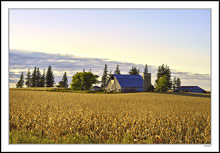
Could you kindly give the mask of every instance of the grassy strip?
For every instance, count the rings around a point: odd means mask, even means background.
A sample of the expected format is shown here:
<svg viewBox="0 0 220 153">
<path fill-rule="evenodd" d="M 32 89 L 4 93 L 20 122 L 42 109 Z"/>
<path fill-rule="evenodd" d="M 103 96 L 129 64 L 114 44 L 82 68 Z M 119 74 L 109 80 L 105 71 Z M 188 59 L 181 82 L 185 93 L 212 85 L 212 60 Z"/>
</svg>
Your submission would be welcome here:
<svg viewBox="0 0 220 153">
<path fill-rule="evenodd" d="M 42 137 L 40 133 L 38 133 L 30 131 L 18 131 L 14 130 L 10 132 L 9 133 L 9 143 L 12 144 L 94 144 L 95 142 L 88 138 L 90 137 L 86 136 L 84 137 L 74 136 L 61 136 L 57 138 L 53 139 L 48 138 L 46 137 Z"/>
<path fill-rule="evenodd" d="M 101 142 L 97 142 L 91 139 L 87 136 L 67 135 L 56 137 L 58 138 L 51 139 L 41 135 L 42 134 L 30 131 L 20 131 L 14 130 L 9 132 L 9 144 L 134 144 L 138 143 L 133 140 L 130 134 L 125 135 L 121 142 L 116 142 L 112 139 L 109 139 L 104 142 L 100 143 Z M 145 141 L 139 142 L 139 143 L 146 144 L 152 144 L 152 141 L 148 140 L 143 140 Z"/>
<path fill-rule="evenodd" d="M 33 91 L 41 91 L 56 92 L 65 92 L 80 93 L 88 93 L 103 94 L 121 94 L 118 92 L 107 92 L 105 93 L 104 91 L 88 90 L 75 90 L 68 88 L 10 88 L 10 90 L 18 90 Z"/>
</svg>

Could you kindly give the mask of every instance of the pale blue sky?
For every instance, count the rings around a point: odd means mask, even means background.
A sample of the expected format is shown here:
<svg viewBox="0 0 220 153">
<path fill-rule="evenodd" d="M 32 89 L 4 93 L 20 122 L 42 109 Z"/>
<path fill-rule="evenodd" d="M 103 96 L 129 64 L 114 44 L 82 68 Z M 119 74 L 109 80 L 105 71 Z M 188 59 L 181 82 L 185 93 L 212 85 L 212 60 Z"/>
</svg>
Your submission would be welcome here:
<svg viewBox="0 0 220 153">
<path fill-rule="evenodd" d="M 73 10 L 64 10 L 60 9 L 56 10 L 18 10 L 10 10 L 10 49 L 14 49 L 50 53 L 68 54 L 92 58 L 103 58 L 116 61 L 125 62 L 129 62 L 139 64 L 146 64 L 154 66 L 158 66 L 162 64 L 167 64 L 172 69 L 179 72 L 186 72 L 204 74 L 210 74 L 210 9 L 192 10 L 153 10 L 141 9 L 143 10 L 133 9 L 117 9 L 111 10 L 107 9 Z"/>
</svg>

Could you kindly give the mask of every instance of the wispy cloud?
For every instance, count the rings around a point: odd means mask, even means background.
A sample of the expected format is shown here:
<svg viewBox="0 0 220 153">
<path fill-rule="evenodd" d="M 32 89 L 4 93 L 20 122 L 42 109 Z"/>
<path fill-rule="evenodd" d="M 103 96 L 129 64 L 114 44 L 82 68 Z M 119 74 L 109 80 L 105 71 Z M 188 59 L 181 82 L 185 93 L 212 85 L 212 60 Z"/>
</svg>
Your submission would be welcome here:
<svg viewBox="0 0 220 153">
<path fill-rule="evenodd" d="M 180 72 L 172 71 L 172 75 L 175 76 L 176 76 L 182 79 L 183 81 L 183 79 L 186 80 L 190 80 L 188 79 L 193 80 L 210 80 L 210 75 L 208 74 L 201 74 L 195 73 L 195 74 L 188 72 Z"/>
<path fill-rule="evenodd" d="M 40 52 L 30 52 L 19 50 L 10 50 L 9 57 L 10 55 L 9 62 L 9 69 L 10 67 L 9 76 L 9 83 L 16 83 L 22 71 L 25 75 L 27 71 L 30 67 L 31 72 L 35 66 L 40 68 L 40 70 L 47 69 L 50 64 L 54 72 L 56 82 L 60 81 L 64 72 L 67 72 L 69 84 L 71 82 L 71 78 L 76 72 L 80 72 L 84 69 L 88 72 L 90 68 L 96 75 L 102 76 L 104 65 L 107 64 L 108 70 L 114 72 L 116 65 L 119 65 L 122 74 L 127 74 L 129 70 L 133 66 L 140 68 L 142 73 L 144 69 L 144 65 L 140 64 L 128 63 L 130 62 L 111 61 L 107 59 L 95 58 L 87 58 L 70 55 L 52 54 Z M 190 83 L 190 79 L 191 80 L 198 83 L 202 81 L 206 81 L 208 83 L 201 85 L 205 88 L 209 88 L 210 84 L 210 74 L 194 74 L 187 72 L 178 72 L 172 69 L 172 77 L 177 76 L 181 78 L 183 86 L 184 85 L 184 81 Z M 148 63 L 149 72 L 152 73 L 152 83 L 153 85 L 156 78 L 157 66 L 153 66 Z"/>
</svg>

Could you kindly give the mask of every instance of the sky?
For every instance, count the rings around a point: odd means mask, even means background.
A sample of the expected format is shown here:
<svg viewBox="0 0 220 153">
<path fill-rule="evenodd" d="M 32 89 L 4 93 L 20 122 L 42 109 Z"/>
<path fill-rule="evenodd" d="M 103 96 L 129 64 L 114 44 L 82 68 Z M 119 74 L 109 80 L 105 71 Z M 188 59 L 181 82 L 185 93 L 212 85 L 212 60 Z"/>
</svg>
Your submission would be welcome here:
<svg viewBox="0 0 220 153">
<path fill-rule="evenodd" d="M 10 38 L 10 75 L 14 76 L 13 80 L 10 76 L 11 83 L 15 83 L 16 77 L 22 71 L 27 70 L 27 68 L 34 68 L 34 64 L 42 69 L 48 67 L 49 63 L 54 65 L 57 76 L 63 76 L 59 72 L 59 66 L 64 70 L 68 70 L 71 78 L 72 73 L 84 68 L 89 69 L 90 65 L 93 65 L 93 70 L 101 76 L 105 63 L 109 63 L 109 68 L 113 71 L 118 63 L 126 74 L 133 64 L 143 69 L 144 65 L 148 63 L 152 71 L 152 84 L 154 83 L 157 67 L 162 64 L 166 64 L 171 68 L 173 76 L 180 76 L 183 85 L 198 85 L 210 91 L 210 9 L 196 10 L 189 9 L 185 10 L 159 10 L 153 9 L 149 10 L 145 9 L 101 9 L 61 10 L 63 9 L 53 10 L 34 10 L 10 9 L 10 30 L 9 34 Z M 16 57 L 23 57 L 23 63 Z M 36 60 L 33 64 L 28 57 Z M 48 58 L 41 60 L 42 55 Z M 16 61 L 11 62 L 12 57 L 16 59 Z M 72 64 L 72 69 L 68 67 Z M 93 64 L 87 62 L 93 62 Z"/>
</svg>

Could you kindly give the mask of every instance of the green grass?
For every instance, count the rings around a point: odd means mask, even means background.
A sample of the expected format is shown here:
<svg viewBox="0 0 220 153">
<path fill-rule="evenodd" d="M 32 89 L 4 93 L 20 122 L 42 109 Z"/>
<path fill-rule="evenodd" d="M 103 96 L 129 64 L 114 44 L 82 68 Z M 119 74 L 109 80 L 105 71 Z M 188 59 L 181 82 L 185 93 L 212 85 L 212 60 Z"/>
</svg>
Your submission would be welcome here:
<svg viewBox="0 0 220 153">
<path fill-rule="evenodd" d="M 13 131 L 9 132 L 9 143 L 12 144 L 98 144 L 95 141 L 90 139 L 89 136 L 68 135 L 68 134 L 55 139 L 50 139 L 45 137 L 40 133 L 38 133 L 30 131 L 23 131 L 11 130 Z M 127 134 L 123 139 L 122 145 L 123 144 L 134 144 L 135 142 L 133 140 L 131 135 Z M 109 139 L 109 140 L 104 143 L 108 144 L 115 144 L 114 139 Z M 148 140 L 146 140 L 142 142 L 146 144 L 152 144 L 152 141 Z"/>
<path fill-rule="evenodd" d="M 61 136 L 57 139 L 50 139 L 45 137 L 40 133 L 38 133 L 30 131 L 21 131 L 11 130 L 13 131 L 9 132 L 9 143 L 12 144 L 91 144 L 96 143 L 93 141 L 87 136 L 82 137 L 69 135 Z"/>
<path fill-rule="evenodd" d="M 56 92 L 66 92 L 81 93 L 97 93 L 101 94 L 105 93 L 103 91 L 89 90 L 74 90 L 70 88 L 55 88 L 51 87 L 53 88 L 41 87 L 36 87 L 32 88 L 9 88 L 12 90 L 18 90 L 33 91 L 41 91 Z"/>
</svg>

